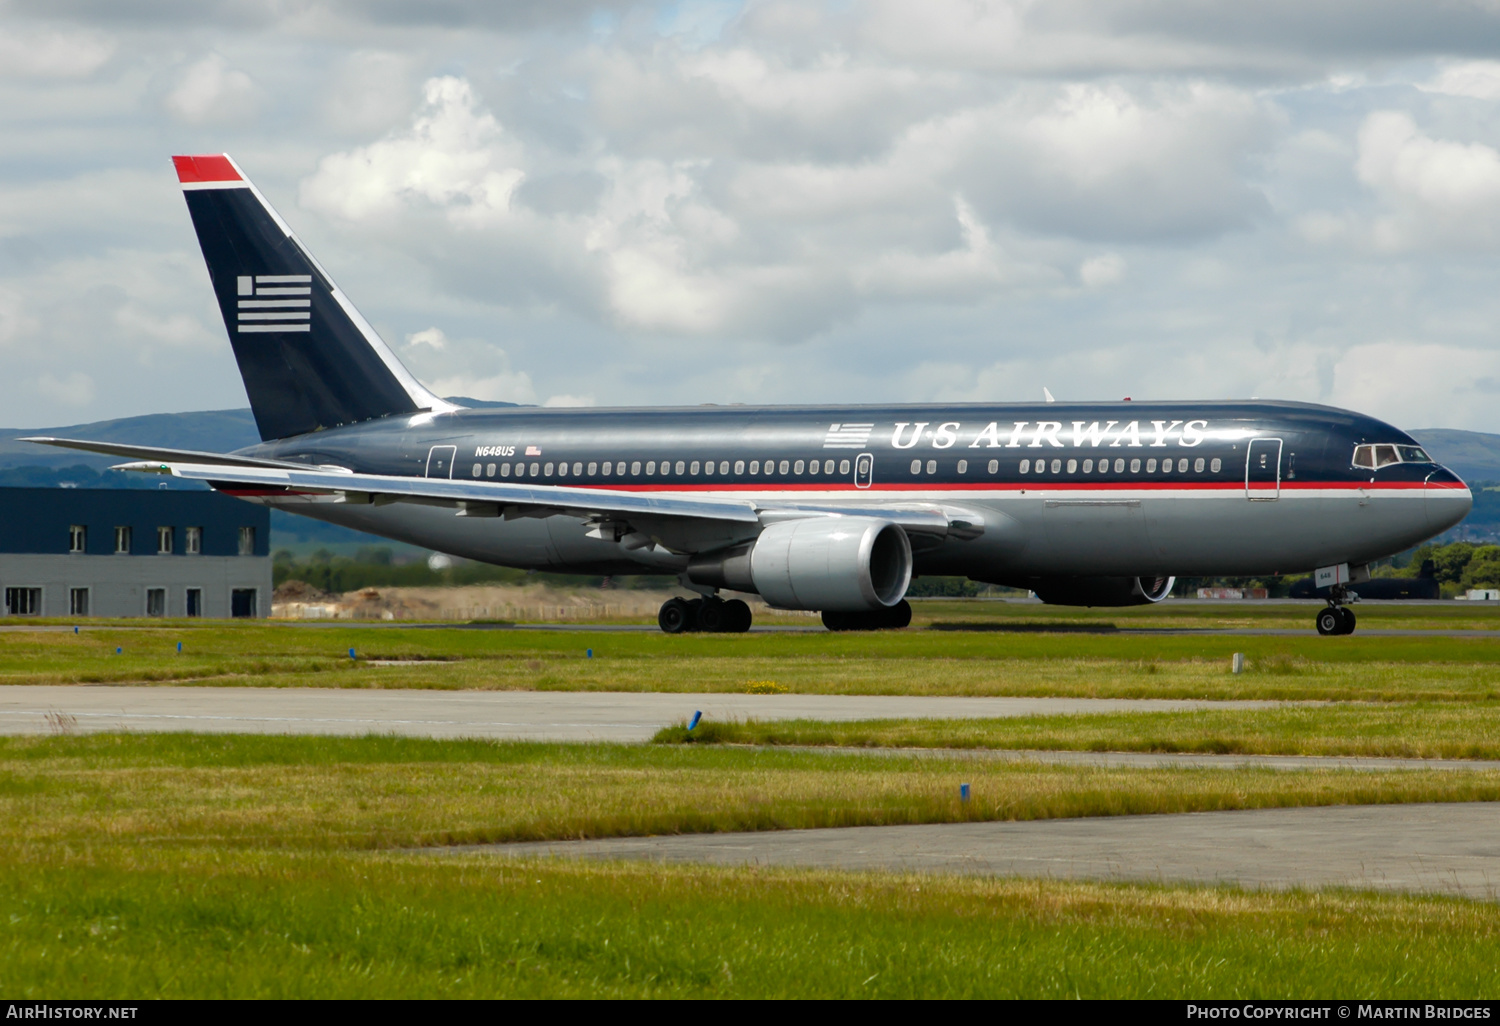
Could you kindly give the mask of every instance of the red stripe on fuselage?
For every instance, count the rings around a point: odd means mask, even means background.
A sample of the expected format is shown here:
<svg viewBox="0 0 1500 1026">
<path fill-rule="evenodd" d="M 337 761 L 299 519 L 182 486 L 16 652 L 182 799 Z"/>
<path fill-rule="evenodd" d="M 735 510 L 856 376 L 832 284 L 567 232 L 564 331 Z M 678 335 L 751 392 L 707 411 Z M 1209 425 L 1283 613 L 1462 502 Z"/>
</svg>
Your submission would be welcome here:
<svg viewBox="0 0 1500 1026">
<path fill-rule="evenodd" d="M 598 482 L 578 483 L 563 481 L 547 482 L 560 487 L 635 492 L 713 491 L 718 492 L 790 492 L 837 491 L 860 492 L 922 491 L 944 492 L 963 491 L 1055 492 L 1060 491 L 1194 491 L 1243 493 L 1247 487 L 1243 481 L 1104 481 L 1096 482 L 1038 480 L 1031 482 L 998 481 L 952 482 L 882 482 L 867 488 L 858 488 L 846 481 L 816 483 L 809 482 L 754 484 L 745 483 L 611 484 Z M 1396 482 L 1380 483 L 1339 481 L 1334 482 L 1282 481 L 1281 490 L 1410 491 L 1427 487 L 1438 488 L 1467 489 L 1466 485 L 1449 483 L 1426 485 L 1422 482 Z M 1268 491 L 1276 488 L 1272 482 L 1250 486 Z"/>
</svg>

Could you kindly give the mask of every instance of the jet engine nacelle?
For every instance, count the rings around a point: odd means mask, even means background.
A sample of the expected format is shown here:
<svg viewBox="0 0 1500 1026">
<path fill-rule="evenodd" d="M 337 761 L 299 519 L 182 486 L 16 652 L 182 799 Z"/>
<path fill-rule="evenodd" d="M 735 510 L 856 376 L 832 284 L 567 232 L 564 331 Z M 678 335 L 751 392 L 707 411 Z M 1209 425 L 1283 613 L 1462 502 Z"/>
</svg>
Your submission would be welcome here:
<svg viewBox="0 0 1500 1026">
<path fill-rule="evenodd" d="M 1135 577 L 1121 578 L 1107 577 L 1081 578 L 1040 579 L 1029 582 L 1029 586 L 1044 603 L 1077 606 L 1128 606 L 1158 603 L 1169 595 L 1175 583 L 1175 577 Z"/>
<path fill-rule="evenodd" d="M 901 526 L 872 517 L 831 516 L 801 519 L 768 525 L 754 541 L 713 557 L 698 557 L 688 566 L 688 578 L 696 583 L 758 593 L 776 608 L 827 611 L 869 611 L 893 607 L 903 600 L 913 572 L 910 542 Z"/>
</svg>

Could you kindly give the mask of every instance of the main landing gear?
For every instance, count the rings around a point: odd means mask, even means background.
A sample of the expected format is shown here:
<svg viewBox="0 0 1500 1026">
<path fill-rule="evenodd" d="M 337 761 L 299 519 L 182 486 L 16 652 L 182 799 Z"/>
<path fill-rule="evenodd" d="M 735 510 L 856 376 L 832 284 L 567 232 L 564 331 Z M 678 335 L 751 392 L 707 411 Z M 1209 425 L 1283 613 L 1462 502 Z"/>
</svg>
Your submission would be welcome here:
<svg viewBox="0 0 1500 1026">
<path fill-rule="evenodd" d="M 911 623 L 912 611 L 908 601 L 904 599 L 894 606 L 884 609 L 872 611 L 848 612 L 824 611 L 821 615 L 825 627 L 831 631 L 898 629 L 907 627 Z"/>
<path fill-rule="evenodd" d="M 752 622 L 752 614 L 747 604 L 741 600 L 724 601 L 715 596 L 689 600 L 674 597 L 663 604 L 658 615 L 658 623 L 662 631 L 671 634 L 690 632 L 718 632 L 741 633 L 748 631 Z"/>
<path fill-rule="evenodd" d="M 1343 604 L 1351 600 L 1351 595 L 1345 585 L 1334 585 L 1330 590 L 1327 607 L 1319 611 L 1316 618 L 1316 626 L 1320 635 L 1348 635 L 1354 632 L 1356 625 L 1356 617 L 1353 611 Z"/>
</svg>

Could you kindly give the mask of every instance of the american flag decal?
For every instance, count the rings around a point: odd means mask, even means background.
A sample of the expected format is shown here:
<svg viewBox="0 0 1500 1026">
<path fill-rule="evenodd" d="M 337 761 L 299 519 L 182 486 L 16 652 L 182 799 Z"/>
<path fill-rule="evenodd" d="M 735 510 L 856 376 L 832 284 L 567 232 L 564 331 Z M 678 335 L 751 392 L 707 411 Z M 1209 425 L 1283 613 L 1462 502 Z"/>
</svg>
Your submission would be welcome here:
<svg viewBox="0 0 1500 1026">
<path fill-rule="evenodd" d="M 542 451 L 539 447 L 532 445 L 528 445 L 525 450 L 525 455 L 529 457 L 532 456 L 542 456 Z"/>
<path fill-rule="evenodd" d="M 859 449 L 865 447 L 874 425 L 870 423 L 850 424 L 841 424 L 835 423 L 830 426 L 823 445 L 824 449 Z"/>
<path fill-rule="evenodd" d="M 241 333 L 258 332 L 310 332 L 311 275 L 259 275 L 255 276 L 237 276 L 238 312 L 236 330 Z"/>
</svg>

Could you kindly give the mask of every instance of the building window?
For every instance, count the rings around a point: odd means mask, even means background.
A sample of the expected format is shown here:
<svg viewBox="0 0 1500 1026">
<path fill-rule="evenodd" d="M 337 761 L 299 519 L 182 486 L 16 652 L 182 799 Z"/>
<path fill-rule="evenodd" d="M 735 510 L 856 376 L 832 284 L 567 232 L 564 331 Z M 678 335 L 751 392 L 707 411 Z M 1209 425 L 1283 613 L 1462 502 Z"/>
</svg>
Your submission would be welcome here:
<svg viewBox="0 0 1500 1026">
<path fill-rule="evenodd" d="M 87 530 L 85 525 L 71 525 L 69 531 L 69 552 L 74 553 L 82 553 L 86 551 L 86 542 Z"/>
<path fill-rule="evenodd" d="M 256 529 L 252 526 L 243 526 L 239 528 L 238 543 L 238 554 L 242 556 L 251 556 L 255 555 L 256 535 Z"/>
<path fill-rule="evenodd" d="M 184 550 L 185 554 L 197 555 L 202 553 L 202 527 L 198 526 L 185 527 L 185 543 Z"/>
<path fill-rule="evenodd" d="M 146 616 L 151 617 L 166 617 L 166 588 L 147 588 L 146 593 Z"/>
<path fill-rule="evenodd" d="M 187 588 L 186 593 L 186 616 L 191 617 L 199 617 L 203 616 L 202 607 L 202 588 Z"/>
<path fill-rule="evenodd" d="M 171 554 L 173 551 L 173 540 L 174 528 L 159 526 L 157 529 L 157 554 Z"/>
<path fill-rule="evenodd" d="M 89 588 L 85 587 L 70 588 L 70 615 L 80 617 L 89 616 Z"/>
<path fill-rule="evenodd" d="M 129 554 L 131 550 L 132 538 L 132 529 L 128 526 L 115 526 L 115 541 L 114 552 L 117 554 Z"/>
<path fill-rule="evenodd" d="M 4 592 L 5 598 L 5 609 L 6 615 L 15 616 L 31 616 L 40 615 L 41 609 L 42 589 L 38 587 L 7 587 Z"/>
<path fill-rule="evenodd" d="M 237 618 L 252 618 L 256 616 L 256 589 L 232 589 L 231 594 L 231 616 Z"/>
</svg>

